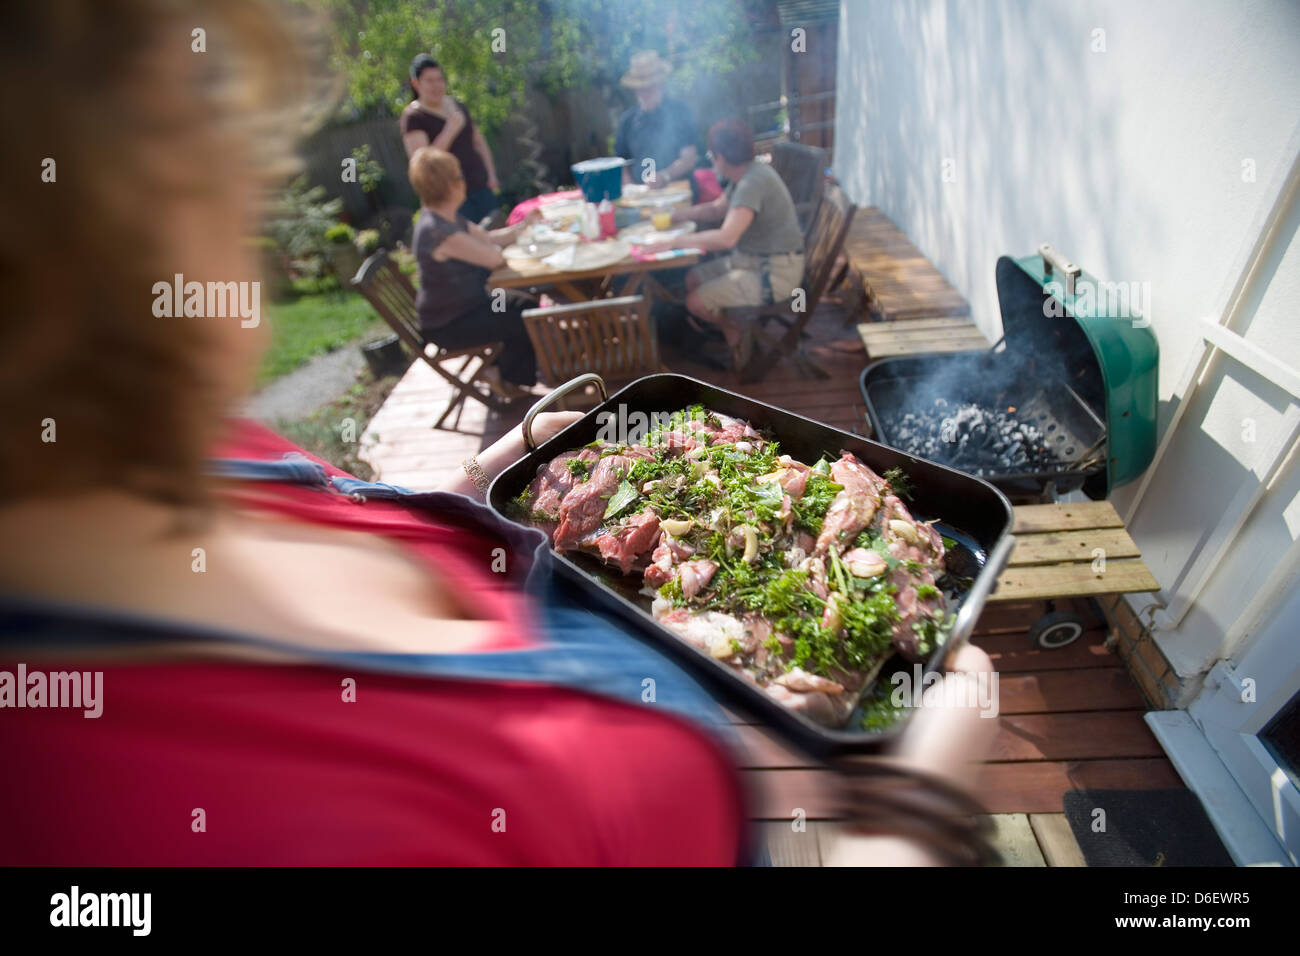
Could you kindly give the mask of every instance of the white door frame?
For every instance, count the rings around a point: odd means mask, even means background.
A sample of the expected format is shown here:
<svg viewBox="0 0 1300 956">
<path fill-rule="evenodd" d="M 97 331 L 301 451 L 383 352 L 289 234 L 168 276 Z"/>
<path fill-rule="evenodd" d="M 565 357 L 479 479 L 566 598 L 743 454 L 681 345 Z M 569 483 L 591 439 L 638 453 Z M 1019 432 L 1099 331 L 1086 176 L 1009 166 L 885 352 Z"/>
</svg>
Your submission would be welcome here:
<svg viewBox="0 0 1300 956">
<path fill-rule="evenodd" d="M 1300 790 L 1258 738 L 1258 734 L 1300 689 L 1300 658 L 1295 639 L 1300 627 L 1286 624 L 1300 619 L 1300 541 L 1295 541 L 1225 634 L 1221 659 L 1211 668 L 1199 693 L 1185 710 L 1148 713 L 1147 721 L 1190 788 L 1198 794 L 1232 857 L 1240 864 L 1273 862 L 1300 866 Z M 1282 419 L 1281 429 L 1264 450 L 1262 479 L 1254 486 L 1246 483 L 1226 504 L 1212 533 L 1188 560 L 1177 580 L 1161 593 L 1152 626 L 1167 633 L 1176 630 L 1238 538 L 1248 519 L 1300 448 L 1300 373 L 1234 331 L 1246 317 L 1244 304 L 1260 300 L 1261 264 L 1292 237 L 1284 227 L 1300 199 L 1300 126 L 1296 126 L 1285 154 L 1292 160 L 1274 180 L 1248 242 L 1238 256 L 1213 318 L 1201 321 L 1200 340 L 1176 393 L 1180 401 L 1125 516 L 1131 521 L 1197 390 L 1217 360 L 1242 364 L 1287 392 L 1292 400 Z"/>
</svg>

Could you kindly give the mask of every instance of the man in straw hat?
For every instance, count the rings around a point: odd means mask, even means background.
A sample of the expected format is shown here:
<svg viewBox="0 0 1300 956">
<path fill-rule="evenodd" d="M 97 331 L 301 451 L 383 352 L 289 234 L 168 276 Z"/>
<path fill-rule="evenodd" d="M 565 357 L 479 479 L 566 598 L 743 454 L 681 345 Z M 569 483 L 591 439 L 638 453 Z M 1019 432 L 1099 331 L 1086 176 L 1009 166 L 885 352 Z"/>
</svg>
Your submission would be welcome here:
<svg viewBox="0 0 1300 956">
<path fill-rule="evenodd" d="M 664 96 L 664 81 L 673 68 L 654 51 L 643 51 L 633 55 L 629 70 L 621 79 L 620 84 L 636 92 L 638 106 L 627 111 L 620 119 L 615 142 L 615 155 L 632 160 L 632 164 L 624 169 L 625 182 L 643 182 L 657 189 L 690 174 L 698 160 L 697 137 L 693 114 L 684 102 Z"/>
</svg>

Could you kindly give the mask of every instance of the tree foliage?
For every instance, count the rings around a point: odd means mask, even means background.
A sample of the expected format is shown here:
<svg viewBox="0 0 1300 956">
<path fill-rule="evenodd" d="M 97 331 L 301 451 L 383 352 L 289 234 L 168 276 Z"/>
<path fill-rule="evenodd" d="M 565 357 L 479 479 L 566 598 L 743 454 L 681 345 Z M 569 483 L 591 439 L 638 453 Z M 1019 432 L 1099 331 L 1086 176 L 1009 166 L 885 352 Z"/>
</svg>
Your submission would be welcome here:
<svg viewBox="0 0 1300 956">
<path fill-rule="evenodd" d="M 417 53 L 429 52 L 443 65 L 451 94 L 468 104 L 481 128 L 492 133 L 520 107 L 527 88 L 552 94 L 568 86 L 591 84 L 613 88 L 636 50 L 655 49 L 674 63 L 678 80 L 689 84 L 698 74 L 725 74 L 754 56 L 746 41 L 752 29 L 767 22 L 772 0 L 366 0 L 320 0 L 331 16 L 334 28 L 334 64 L 348 79 L 351 115 L 396 115 L 412 96 L 407 80 L 409 64 Z"/>
</svg>

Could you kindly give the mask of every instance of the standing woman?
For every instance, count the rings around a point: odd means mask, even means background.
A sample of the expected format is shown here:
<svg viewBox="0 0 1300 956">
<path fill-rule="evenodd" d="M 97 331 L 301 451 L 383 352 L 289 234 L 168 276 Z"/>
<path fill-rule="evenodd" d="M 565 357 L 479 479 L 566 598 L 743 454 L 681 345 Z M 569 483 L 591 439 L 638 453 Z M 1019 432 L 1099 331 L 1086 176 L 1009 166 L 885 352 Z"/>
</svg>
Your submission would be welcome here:
<svg viewBox="0 0 1300 956">
<path fill-rule="evenodd" d="M 461 165 L 468 195 L 458 213 L 476 224 L 499 208 L 496 192 L 500 188 L 490 148 L 465 106 L 446 94 L 446 78 L 438 62 L 430 54 L 418 54 L 410 66 L 410 83 L 416 95 L 400 117 L 400 126 L 408 159 L 419 148 L 430 145 L 455 155 Z"/>
</svg>

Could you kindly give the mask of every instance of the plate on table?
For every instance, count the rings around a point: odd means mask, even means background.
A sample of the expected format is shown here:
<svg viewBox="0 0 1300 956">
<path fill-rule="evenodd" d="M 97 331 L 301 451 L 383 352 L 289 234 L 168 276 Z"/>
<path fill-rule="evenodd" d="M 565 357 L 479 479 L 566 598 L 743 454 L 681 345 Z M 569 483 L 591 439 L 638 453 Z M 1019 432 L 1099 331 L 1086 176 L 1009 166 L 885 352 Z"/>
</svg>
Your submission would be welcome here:
<svg viewBox="0 0 1300 956">
<path fill-rule="evenodd" d="M 655 230 L 652 220 L 643 220 L 633 225 L 629 226 L 618 233 L 619 238 L 636 245 L 647 245 L 655 243 L 668 241 L 695 231 L 697 224 L 691 221 L 675 224 L 664 230 Z"/>
<path fill-rule="evenodd" d="M 580 217 L 583 211 L 584 203 L 580 198 L 573 200 L 566 200 L 540 205 L 538 208 L 544 220 L 553 226 L 560 227 Z"/>
<path fill-rule="evenodd" d="M 517 251 L 519 247 L 511 246 L 503 251 L 506 267 L 522 275 L 537 275 L 549 271 L 539 258 L 532 257 Z"/>
<path fill-rule="evenodd" d="M 554 230 L 542 223 L 521 232 L 516 242 L 502 251 L 506 259 L 531 259 L 540 260 L 559 251 L 564 248 L 579 243 L 579 237 L 575 234 Z"/>
<path fill-rule="evenodd" d="M 624 205 L 638 207 L 658 207 L 676 205 L 689 202 L 692 196 L 690 189 L 682 190 L 669 189 L 657 190 L 648 190 L 643 193 L 628 195 L 625 188 L 625 194 L 618 202 Z"/>
<path fill-rule="evenodd" d="M 630 255 L 631 249 L 629 242 L 617 239 L 592 242 L 567 247 L 543 259 L 545 265 L 560 271 L 583 271 L 603 268 L 621 261 Z"/>
</svg>

